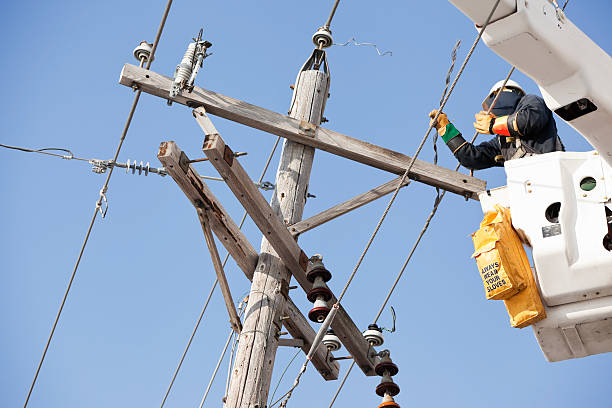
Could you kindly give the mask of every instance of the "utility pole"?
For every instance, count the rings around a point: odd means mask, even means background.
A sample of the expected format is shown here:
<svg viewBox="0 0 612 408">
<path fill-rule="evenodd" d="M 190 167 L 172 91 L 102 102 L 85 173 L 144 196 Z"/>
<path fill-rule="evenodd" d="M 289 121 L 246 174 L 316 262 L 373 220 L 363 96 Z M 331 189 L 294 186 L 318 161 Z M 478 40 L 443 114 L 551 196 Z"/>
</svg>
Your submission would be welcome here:
<svg viewBox="0 0 612 408">
<path fill-rule="evenodd" d="M 282 323 L 280 318 L 283 314 L 291 275 L 287 269 L 264 236 L 258 261 L 253 280 L 235 362 L 231 375 L 231 380 L 225 408 L 263 408 L 267 406 L 267 400 Z M 289 140 L 285 140 L 276 177 L 276 188 L 271 201 L 271 206 L 275 214 L 288 226 L 301 221 L 306 199 L 309 181 L 314 155 L 314 148 Z M 316 49 L 311 57 L 301 69 L 296 82 L 289 114 L 292 118 L 316 125 L 320 124 L 329 90 L 329 76 L 325 59 L 325 51 Z M 305 134 L 310 129 L 305 126 Z"/>
</svg>

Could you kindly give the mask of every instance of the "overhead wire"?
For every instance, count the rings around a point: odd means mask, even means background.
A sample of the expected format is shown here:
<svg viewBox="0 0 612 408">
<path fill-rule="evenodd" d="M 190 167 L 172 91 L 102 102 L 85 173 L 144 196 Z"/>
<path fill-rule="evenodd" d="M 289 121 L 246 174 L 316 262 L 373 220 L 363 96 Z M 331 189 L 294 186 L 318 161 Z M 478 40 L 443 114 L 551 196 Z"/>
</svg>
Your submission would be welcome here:
<svg viewBox="0 0 612 408">
<path fill-rule="evenodd" d="M 52 339 L 65 304 L 68 295 L 76 274 L 95 221 L 99 212 L 101 212 L 102 202 L 106 200 L 106 194 L 113 171 L 113 167 L 111 167 L 101 190 L 90 222 L 82 245 L 78 255 L 77 260 L 70 278 L 59 308 L 46 343 L 43 353 L 36 370 L 35 375 L 30 387 L 24 404 L 24 408 L 27 406 Z M 133 101 L 127 119 L 122 132 L 120 140 L 113 158 L 113 163 L 116 162 L 129 128 L 142 91 L 138 88 Z M 147 71 L 150 67 L 168 16 L 173 0 L 168 0 L 159 26 L 156 35 L 146 67 Z"/>
<path fill-rule="evenodd" d="M 333 6 L 329 16 L 324 26 L 324 27 L 329 28 L 336 11 L 339 4 L 340 0 L 335 0 L 335 2 Z"/>
<path fill-rule="evenodd" d="M 170 383 L 162 400 L 160 408 L 164 408 L 163 407 L 185 358 L 185 357 L 189 350 L 192 342 L 196 334 L 200 324 L 206 311 L 211 297 L 218 283 L 216 278 L 208 294 L 208 296 L 206 300 L 185 348 L 174 372 Z M 258 180 L 258 183 L 261 183 L 267 171 L 278 146 L 280 139 L 278 135 L 275 141 Z M 238 228 L 242 228 L 247 216 L 247 211 L 244 211 Z M 228 251 L 221 266 L 225 267 L 230 255 Z"/>
<path fill-rule="evenodd" d="M 235 334 L 233 327 L 230 331 L 228 338 L 220 355 L 212 375 L 210 379 L 202 399 L 199 408 L 202 408 L 211 388 L 213 382 L 217 375 L 218 371 L 232 338 Z M 246 303 L 249 301 L 246 299 L 241 301 L 238 307 L 239 311 L 239 318 L 241 318 L 244 313 L 246 309 Z"/>
<path fill-rule="evenodd" d="M 0 144 L 0 147 L 15 150 L 32 153 L 36 153 L 41 154 L 57 157 L 68 160 L 73 160 L 71 159 L 88 162 L 94 159 L 88 159 L 74 156 L 73 152 L 68 149 L 60 148 L 52 148 L 32 149 L 21 147 L 13 146 L 2 144 Z M 70 154 L 69 155 L 65 155 L 49 152 L 51 151 L 62 151 Z"/>
<path fill-rule="evenodd" d="M 275 405 L 271 404 L 278 389 L 285 375 L 292 364 L 294 360 L 295 360 L 302 350 L 298 348 L 298 349 L 286 366 L 283 370 L 275 387 L 274 386 L 273 392 L 269 400 L 268 407 L 269 408 L 273 408 L 274 406 Z"/>
<path fill-rule="evenodd" d="M 378 232 L 397 196 L 402 186 L 410 184 L 410 180 L 406 180 L 433 127 L 447 102 L 472 55 L 501 0 L 497 0 L 467 54 L 455 78 L 442 102 L 438 111 L 430 123 L 427 130 L 409 164 L 402 176 L 393 194 L 381 216 L 364 249 L 361 254 L 357 263 L 350 275 L 348 280 L 324 321 L 321 325 L 314 339 L 308 354 L 291 388 L 282 396 L 286 399 L 281 403 L 280 407 L 284 408 L 291 397 L 293 392 L 299 384 L 301 377 L 305 372 L 309 361 L 317 348 L 339 309 L 340 304 Z"/>
<path fill-rule="evenodd" d="M 375 325 L 380 317 L 398 284 L 404 272 L 423 236 L 427 230 L 432 219 L 436 214 L 439 206 L 447 191 L 445 189 L 442 193 L 437 195 L 431 212 L 428 216 L 424 225 L 402 267 L 396 277 L 383 302 L 381 305 L 373 322 Z M 355 363 L 354 361 L 353 361 L 334 395 L 328 408 L 332 407 Z M 487 112 L 489 114 L 496 104 L 502 92 L 498 92 Z M 501 87 L 502 90 L 507 83 L 516 67 L 512 67 L 505 79 Z M 478 132 L 472 137 L 471 142 L 472 144 L 476 140 L 478 133 Z M 461 165 L 457 165 L 454 171 L 458 171 Z"/>
</svg>

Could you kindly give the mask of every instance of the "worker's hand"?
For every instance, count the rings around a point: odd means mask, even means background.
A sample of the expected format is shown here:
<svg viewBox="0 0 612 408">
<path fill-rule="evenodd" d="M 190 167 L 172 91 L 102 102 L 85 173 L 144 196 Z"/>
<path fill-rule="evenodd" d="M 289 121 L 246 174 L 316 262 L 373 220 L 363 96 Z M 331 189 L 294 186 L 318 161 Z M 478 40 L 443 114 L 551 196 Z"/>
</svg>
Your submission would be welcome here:
<svg viewBox="0 0 612 408">
<path fill-rule="evenodd" d="M 492 129 L 495 119 L 495 115 L 488 113 L 484 111 L 481 111 L 475 115 L 476 122 L 474 122 L 474 126 L 477 132 L 483 134 L 494 134 Z"/>
<path fill-rule="evenodd" d="M 436 122 L 434 124 L 434 119 L 437 114 L 438 114 L 438 110 L 433 109 L 429 114 L 430 119 L 431 117 L 430 124 L 430 125 L 434 126 L 437 130 L 439 135 L 442 136 L 444 133 L 447 125 L 450 123 L 446 114 L 442 112 L 440 114 L 438 117 Z"/>
</svg>

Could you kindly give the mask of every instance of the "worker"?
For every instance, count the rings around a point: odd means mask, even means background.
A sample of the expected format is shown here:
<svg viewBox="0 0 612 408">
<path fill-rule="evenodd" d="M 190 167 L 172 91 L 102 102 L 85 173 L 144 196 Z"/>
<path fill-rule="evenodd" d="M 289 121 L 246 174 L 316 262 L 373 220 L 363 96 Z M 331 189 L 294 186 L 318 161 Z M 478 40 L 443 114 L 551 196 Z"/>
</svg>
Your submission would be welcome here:
<svg viewBox="0 0 612 408">
<path fill-rule="evenodd" d="M 465 140 L 461 134 L 448 119 L 447 115 L 442 112 L 434 125 L 441 137 L 455 156 L 464 167 L 477 170 L 497 166 L 502 166 L 505 161 L 556 151 L 565 151 L 563 145 L 557 134 L 556 124 L 551 111 L 540 96 L 527 94 L 516 81 L 509 80 L 501 90 L 504 81 L 497 82 L 492 88 L 482 104 L 483 110 L 475 115 L 476 121 L 473 125 L 479 134 L 493 134 L 497 136 L 476 146 Z M 487 111 L 499 91 L 501 94 L 488 115 Z M 429 115 L 433 120 L 438 111 L 434 109 Z"/>
</svg>

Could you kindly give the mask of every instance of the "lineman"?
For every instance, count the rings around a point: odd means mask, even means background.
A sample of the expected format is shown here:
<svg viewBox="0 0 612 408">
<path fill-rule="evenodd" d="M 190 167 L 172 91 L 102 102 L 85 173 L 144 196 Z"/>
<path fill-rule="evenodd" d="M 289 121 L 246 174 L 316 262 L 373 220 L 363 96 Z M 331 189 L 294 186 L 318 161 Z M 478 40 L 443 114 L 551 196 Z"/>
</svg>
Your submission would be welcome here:
<svg viewBox="0 0 612 408">
<path fill-rule="evenodd" d="M 455 156 L 464 167 L 477 170 L 497 166 L 503 166 L 504 161 L 545 153 L 564 150 L 563 144 L 557 134 L 557 129 L 552 113 L 541 97 L 534 95 L 526 95 L 520 85 L 514 81 L 508 80 L 490 114 L 486 113 L 504 81 L 497 82 L 492 88 L 482 104 L 483 110 L 475 115 L 476 120 L 474 126 L 479 134 L 495 134 L 497 136 L 478 145 L 474 145 L 466 141 L 461 134 L 448 119 L 446 113 L 440 113 L 435 126 L 439 134 Z M 438 112 L 434 109 L 429 116 L 433 119 Z"/>
</svg>

